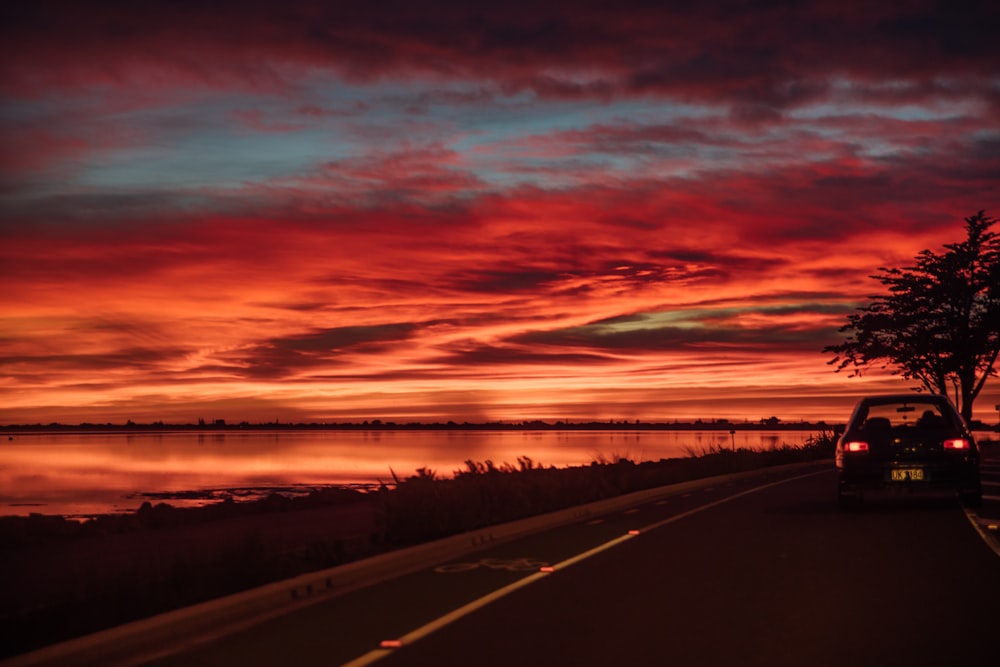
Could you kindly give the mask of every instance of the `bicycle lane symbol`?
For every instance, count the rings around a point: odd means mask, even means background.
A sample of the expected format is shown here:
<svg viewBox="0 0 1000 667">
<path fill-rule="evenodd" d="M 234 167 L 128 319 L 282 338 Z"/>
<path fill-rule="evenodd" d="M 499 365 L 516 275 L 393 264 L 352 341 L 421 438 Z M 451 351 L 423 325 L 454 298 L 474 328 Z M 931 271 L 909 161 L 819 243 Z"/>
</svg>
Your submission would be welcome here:
<svg viewBox="0 0 1000 667">
<path fill-rule="evenodd" d="M 438 573 L 451 573 L 471 571 L 480 568 L 496 570 L 504 570 L 512 572 L 536 571 L 549 564 L 545 561 L 541 561 L 528 558 L 507 559 L 491 558 L 483 558 L 475 562 L 460 562 L 447 564 L 436 567 L 434 571 Z"/>
</svg>

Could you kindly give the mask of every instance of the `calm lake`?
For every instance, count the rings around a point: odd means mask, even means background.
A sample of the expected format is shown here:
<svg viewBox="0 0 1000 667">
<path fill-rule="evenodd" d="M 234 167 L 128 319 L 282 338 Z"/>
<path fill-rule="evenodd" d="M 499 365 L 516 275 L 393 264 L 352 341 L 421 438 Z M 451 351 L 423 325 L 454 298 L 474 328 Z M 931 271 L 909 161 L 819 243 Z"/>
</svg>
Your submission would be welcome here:
<svg viewBox="0 0 1000 667">
<path fill-rule="evenodd" d="M 715 448 L 739 447 L 757 449 L 803 444 L 815 431 L 693 431 L 476 431 L 463 430 L 401 431 L 323 431 L 176 432 L 125 434 L 17 434 L 0 440 L 0 515 L 57 514 L 75 516 L 136 510 L 146 500 L 179 506 L 204 504 L 226 498 L 253 499 L 275 490 L 289 494 L 304 493 L 321 486 L 393 482 L 392 471 L 401 478 L 413 475 L 417 468 L 426 467 L 448 477 L 468 460 L 515 464 L 523 455 L 546 466 L 566 467 L 625 457 L 638 461 L 685 456 Z"/>
</svg>

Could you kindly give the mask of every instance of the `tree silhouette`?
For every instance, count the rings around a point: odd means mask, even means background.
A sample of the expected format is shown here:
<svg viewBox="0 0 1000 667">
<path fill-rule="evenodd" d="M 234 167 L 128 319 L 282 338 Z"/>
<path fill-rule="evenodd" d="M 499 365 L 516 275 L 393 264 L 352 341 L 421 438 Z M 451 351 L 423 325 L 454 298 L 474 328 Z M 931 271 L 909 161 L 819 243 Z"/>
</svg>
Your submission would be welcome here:
<svg viewBox="0 0 1000 667">
<path fill-rule="evenodd" d="M 879 274 L 870 276 L 888 288 L 888 294 L 869 297 L 872 302 L 848 317 L 848 322 L 839 331 L 847 334 L 845 342 L 822 349 L 836 355 L 828 364 L 837 364 L 836 372 L 850 367 L 852 376 L 859 376 L 869 367 L 889 368 L 905 378 L 919 381 L 924 390 L 947 395 L 953 390 L 963 418 L 971 421 L 973 404 L 989 376 L 997 374 L 994 365 L 1000 352 L 1000 236 L 989 229 L 997 221 L 981 211 L 965 220 L 967 237 L 964 241 L 943 246 L 948 251 L 941 255 L 926 249 L 917 255 L 914 266 L 897 269 L 879 268 Z"/>
</svg>

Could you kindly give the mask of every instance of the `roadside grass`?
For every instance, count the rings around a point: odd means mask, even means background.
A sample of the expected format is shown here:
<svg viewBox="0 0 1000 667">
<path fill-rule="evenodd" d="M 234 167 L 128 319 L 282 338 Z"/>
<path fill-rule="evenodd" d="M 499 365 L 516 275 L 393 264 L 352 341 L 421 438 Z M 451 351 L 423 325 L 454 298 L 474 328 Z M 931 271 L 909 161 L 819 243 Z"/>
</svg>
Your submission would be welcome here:
<svg viewBox="0 0 1000 667">
<path fill-rule="evenodd" d="M 371 492 L 327 490 L 299 499 L 275 496 L 251 503 L 221 503 L 200 508 L 174 508 L 166 504 L 147 505 L 130 515 L 97 518 L 81 523 L 50 516 L 0 517 L 0 560 L 9 567 L 21 567 L 16 573 L 29 597 L 0 605 L 0 623 L 10 641 L 0 642 L 0 659 L 56 642 L 286 578 L 364 558 L 396 548 L 640 490 L 716 475 L 792 463 L 833 458 L 834 434 L 821 432 L 799 447 L 784 446 L 763 450 L 714 448 L 687 451 L 687 457 L 635 462 L 625 454 L 597 455 L 590 465 L 565 468 L 546 467 L 523 455 L 513 464 L 469 460 L 448 478 L 424 467 L 412 475 Z M 371 535 L 344 539 L 333 534 L 330 526 L 316 525 L 314 533 L 293 548 L 269 540 L 261 534 L 224 539 L 224 525 L 256 515 L 286 513 L 361 500 L 372 505 L 374 518 Z M 113 552 L 116 540 L 135 533 L 146 548 L 117 561 L 109 559 L 82 565 L 75 561 L 74 545 L 98 542 Z M 51 568 L 30 567 L 33 550 L 56 544 L 70 575 L 76 568 L 80 576 L 67 577 L 72 585 L 52 591 Z M 182 536 L 200 526 L 216 526 L 213 548 L 196 540 L 169 555 L 151 548 L 157 534 Z"/>
<path fill-rule="evenodd" d="M 610 461 L 599 454 L 590 465 L 564 468 L 545 467 L 527 457 L 518 457 L 517 464 L 468 461 L 450 477 L 442 478 L 433 470 L 421 467 L 415 475 L 402 479 L 395 477 L 395 488 L 384 487 L 376 493 L 379 542 L 388 545 L 408 545 L 637 491 L 689 480 L 783 464 L 832 458 L 835 442 L 833 432 L 819 432 L 800 447 L 783 446 L 760 450 L 713 447 L 699 451 L 689 447 L 687 457 L 638 462 L 613 454 Z"/>
</svg>

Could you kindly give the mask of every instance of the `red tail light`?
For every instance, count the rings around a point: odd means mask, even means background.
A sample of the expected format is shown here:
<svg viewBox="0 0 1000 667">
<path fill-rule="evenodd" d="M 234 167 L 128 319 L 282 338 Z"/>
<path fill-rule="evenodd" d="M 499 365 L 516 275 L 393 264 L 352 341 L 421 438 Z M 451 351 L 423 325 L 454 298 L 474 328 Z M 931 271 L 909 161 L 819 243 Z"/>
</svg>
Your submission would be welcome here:
<svg viewBox="0 0 1000 667">
<path fill-rule="evenodd" d="M 848 452 L 865 452 L 869 451 L 869 446 L 867 442 L 859 441 L 853 441 L 847 442 L 844 446 L 844 450 Z"/>
<path fill-rule="evenodd" d="M 970 445 L 969 441 L 963 438 L 959 438 L 957 439 L 948 439 L 943 442 L 944 449 L 949 450 L 970 450 Z"/>
</svg>

